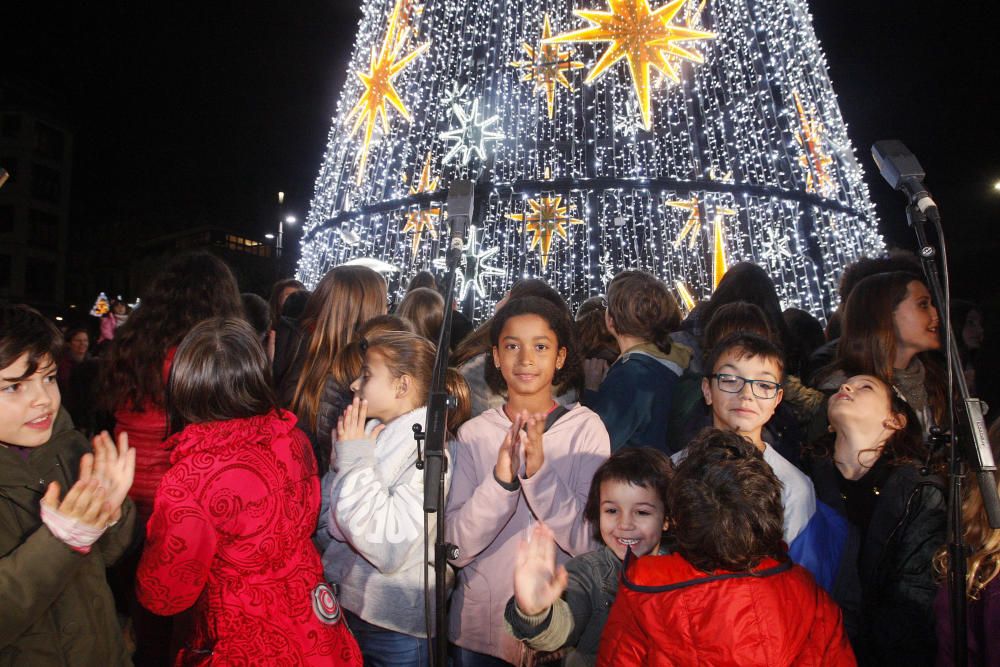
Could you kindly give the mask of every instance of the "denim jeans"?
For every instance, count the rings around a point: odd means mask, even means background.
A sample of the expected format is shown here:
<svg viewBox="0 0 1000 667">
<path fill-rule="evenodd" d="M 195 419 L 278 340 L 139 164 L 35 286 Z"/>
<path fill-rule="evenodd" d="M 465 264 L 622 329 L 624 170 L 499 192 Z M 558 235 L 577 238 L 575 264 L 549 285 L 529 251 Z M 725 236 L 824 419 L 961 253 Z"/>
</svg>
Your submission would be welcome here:
<svg viewBox="0 0 1000 667">
<path fill-rule="evenodd" d="M 348 626 L 353 633 L 362 652 L 365 667 L 429 667 L 428 649 L 433 645 L 426 639 L 415 637 L 376 626 L 365 621 L 352 612 L 345 610 L 345 616 Z"/>
<path fill-rule="evenodd" d="M 450 649 L 451 667 L 510 667 L 510 663 L 490 655 L 476 652 L 461 647 L 456 645 L 451 645 Z"/>
</svg>

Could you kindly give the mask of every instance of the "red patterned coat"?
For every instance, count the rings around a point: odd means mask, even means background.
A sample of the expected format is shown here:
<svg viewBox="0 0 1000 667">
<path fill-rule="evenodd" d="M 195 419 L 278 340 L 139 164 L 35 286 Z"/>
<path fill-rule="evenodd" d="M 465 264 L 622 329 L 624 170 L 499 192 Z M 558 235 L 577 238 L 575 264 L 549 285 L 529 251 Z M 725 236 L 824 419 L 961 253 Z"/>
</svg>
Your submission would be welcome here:
<svg viewBox="0 0 1000 667">
<path fill-rule="evenodd" d="M 310 538 L 319 512 L 319 481 L 310 444 L 289 412 L 256 417 L 191 425 L 168 440 L 172 465 L 158 488 L 137 579 L 138 600 L 158 615 L 176 614 L 194 605 L 194 628 L 175 664 L 179 665 L 362 665 L 360 650 L 342 620 L 329 625 L 330 609 L 313 598 L 322 596 L 323 568 Z"/>
</svg>

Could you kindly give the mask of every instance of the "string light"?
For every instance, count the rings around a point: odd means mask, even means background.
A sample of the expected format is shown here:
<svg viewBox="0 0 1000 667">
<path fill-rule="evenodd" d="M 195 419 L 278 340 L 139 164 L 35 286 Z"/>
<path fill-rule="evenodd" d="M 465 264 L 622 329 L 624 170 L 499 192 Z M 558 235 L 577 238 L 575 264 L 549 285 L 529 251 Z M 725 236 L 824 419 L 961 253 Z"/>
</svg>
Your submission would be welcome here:
<svg viewBox="0 0 1000 667">
<path fill-rule="evenodd" d="M 391 83 L 399 104 L 360 77 L 348 77 L 338 100 L 308 219 L 297 275 L 311 286 L 331 267 L 357 258 L 377 259 L 399 295 L 415 271 L 432 268 L 446 248 L 444 205 L 448 182 L 464 178 L 477 180 L 477 246 L 490 250 L 489 269 L 473 276 L 476 316 L 484 316 L 517 278 L 541 276 L 574 304 L 605 291 L 608 279 L 625 268 L 648 269 L 673 287 L 687 308 L 710 295 L 722 270 L 738 261 L 755 261 L 774 278 L 782 302 L 824 318 L 837 304 L 836 284 L 847 263 L 885 251 L 863 176 L 850 142 L 804 0 L 528 0 L 470 3 L 463 0 L 363 0 L 363 11 L 349 68 L 358 73 L 374 72 L 382 54 L 397 67 Z M 373 136 L 357 131 L 370 117 Z M 563 211 L 544 214 L 546 200 Z"/>
</svg>

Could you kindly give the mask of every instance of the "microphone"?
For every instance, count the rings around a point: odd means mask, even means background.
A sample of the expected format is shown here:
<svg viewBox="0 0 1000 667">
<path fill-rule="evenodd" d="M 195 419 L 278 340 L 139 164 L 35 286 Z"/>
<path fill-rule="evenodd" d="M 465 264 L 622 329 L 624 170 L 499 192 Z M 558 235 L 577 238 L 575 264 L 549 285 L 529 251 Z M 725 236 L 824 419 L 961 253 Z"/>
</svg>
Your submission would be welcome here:
<svg viewBox="0 0 1000 667">
<path fill-rule="evenodd" d="M 923 183 L 925 173 L 914 154 L 908 150 L 902 142 L 897 140 L 881 140 L 872 145 L 872 156 L 881 175 L 893 189 L 903 192 L 907 197 L 910 204 L 914 206 L 932 222 L 940 222 L 937 206 Z"/>
<path fill-rule="evenodd" d="M 464 249 L 464 241 L 467 229 L 474 213 L 474 183 L 470 180 L 455 180 L 449 185 L 447 204 L 448 218 L 451 222 L 450 239 L 450 249 L 460 254 Z"/>
</svg>

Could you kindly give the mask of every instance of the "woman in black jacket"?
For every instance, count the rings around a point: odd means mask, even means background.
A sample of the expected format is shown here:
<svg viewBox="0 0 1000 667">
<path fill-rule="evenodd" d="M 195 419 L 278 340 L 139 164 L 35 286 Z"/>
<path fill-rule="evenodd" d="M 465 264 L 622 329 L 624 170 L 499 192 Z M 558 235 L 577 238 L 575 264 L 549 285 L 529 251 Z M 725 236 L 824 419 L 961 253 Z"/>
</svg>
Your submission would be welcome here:
<svg viewBox="0 0 1000 667">
<path fill-rule="evenodd" d="M 936 549 L 945 542 L 946 506 L 943 481 L 929 471 L 918 418 L 894 387 L 871 375 L 856 375 L 847 379 L 827 405 L 831 436 L 811 446 L 805 466 L 814 483 L 818 499 L 842 513 L 852 526 L 833 594 L 843 608 L 846 627 L 861 665 L 932 665 L 935 656 L 933 601 L 936 589 L 932 560 Z"/>
</svg>

